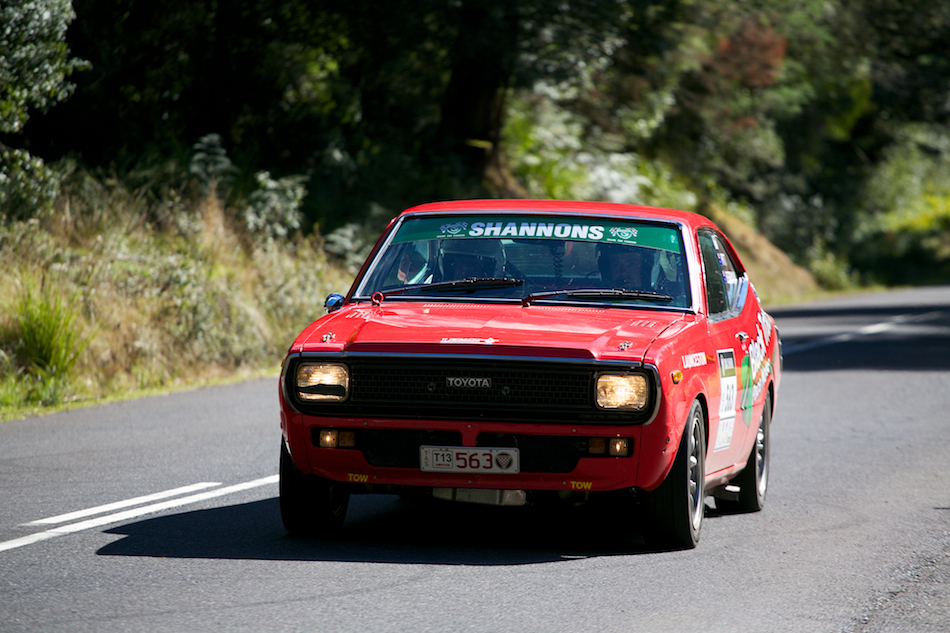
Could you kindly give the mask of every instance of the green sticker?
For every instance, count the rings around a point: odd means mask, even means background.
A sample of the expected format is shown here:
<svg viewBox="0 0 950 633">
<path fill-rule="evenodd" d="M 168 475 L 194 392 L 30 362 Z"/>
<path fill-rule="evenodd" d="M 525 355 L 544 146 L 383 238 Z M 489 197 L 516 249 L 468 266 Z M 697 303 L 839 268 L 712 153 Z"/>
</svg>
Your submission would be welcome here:
<svg viewBox="0 0 950 633">
<path fill-rule="evenodd" d="M 525 216 L 495 216 L 478 215 L 434 218 L 411 218 L 402 223 L 392 243 L 439 239 L 460 238 L 542 239 L 613 243 L 646 247 L 681 253 L 679 231 L 676 227 L 638 222 L 627 222 L 607 219 Z"/>
</svg>

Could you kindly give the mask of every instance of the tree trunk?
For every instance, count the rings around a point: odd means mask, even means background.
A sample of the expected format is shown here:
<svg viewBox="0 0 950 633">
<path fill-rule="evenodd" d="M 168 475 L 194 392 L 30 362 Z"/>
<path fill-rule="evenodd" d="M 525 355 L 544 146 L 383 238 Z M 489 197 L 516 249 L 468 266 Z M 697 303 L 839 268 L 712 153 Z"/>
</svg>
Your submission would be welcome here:
<svg viewBox="0 0 950 633">
<path fill-rule="evenodd" d="M 517 54 L 518 16 L 515 0 L 467 0 L 458 12 L 459 20 L 457 35 L 452 52 L 451 76 L 442 102 L 440 126 L 438 135 L 443 151 L 460 157 L 465 170 L 474 177 L 481 177 L 496 153 L 503 122 L 506 90 L 513 72 Z"/>
</svg>

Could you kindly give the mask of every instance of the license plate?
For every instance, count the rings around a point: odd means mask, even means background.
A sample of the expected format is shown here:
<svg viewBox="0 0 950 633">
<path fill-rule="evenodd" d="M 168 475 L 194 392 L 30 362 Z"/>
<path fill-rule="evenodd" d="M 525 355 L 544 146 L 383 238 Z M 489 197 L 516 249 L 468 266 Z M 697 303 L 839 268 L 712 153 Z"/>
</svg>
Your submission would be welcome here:
<svg viewBox="0 0 950 633">
<path fill-rule="evenodd" d="M 427 472 L 441 472 L 492 473 L 515 474 L 520 472 L 519 450 L 515 448 L 468 448 L 454 447 L 420 446 L 420 460 L 421 470 Z"/>
</svg>

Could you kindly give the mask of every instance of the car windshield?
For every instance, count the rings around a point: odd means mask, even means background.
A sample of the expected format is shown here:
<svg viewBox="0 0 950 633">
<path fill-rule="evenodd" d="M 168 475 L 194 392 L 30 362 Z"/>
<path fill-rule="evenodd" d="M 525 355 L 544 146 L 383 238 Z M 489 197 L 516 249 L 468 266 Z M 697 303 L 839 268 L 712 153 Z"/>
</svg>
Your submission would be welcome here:
<svg viewBox="0 0 950 633">
<path fill-rule="evenodd" d="M 472 215 L 453 217 L 406 217 L 371 263 L 354 296 L 366 300 L 376 293 L 404 300 L 423 298 L 517 301 L 526 305 L 556 302 L 574 302 L 680 308 L 690 308 L 690 298 L 680 229 L 675 225 L 601 218 L 524 215 Z"/>
</svg>

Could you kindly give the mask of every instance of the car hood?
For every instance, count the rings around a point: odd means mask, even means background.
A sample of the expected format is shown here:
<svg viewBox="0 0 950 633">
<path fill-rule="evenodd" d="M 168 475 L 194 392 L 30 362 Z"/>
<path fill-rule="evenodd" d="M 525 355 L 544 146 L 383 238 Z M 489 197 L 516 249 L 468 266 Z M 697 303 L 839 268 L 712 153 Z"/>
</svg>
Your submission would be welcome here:
<svg viewBox="0 0 950 633">
<path fill-rule="evenodd" d="M 347 306 L 315 322 L 298 337 L 290 351 L 297 352 L 452 354 L 457 353 L 533 357 L 642 360 L 652 342 L 666 329 L 685 318 L 682 313 L 644 309 L 533 305 L 529 306 L 450 303 L 393 302 L 382 306 L 359 304 Z"/>
</svg>

